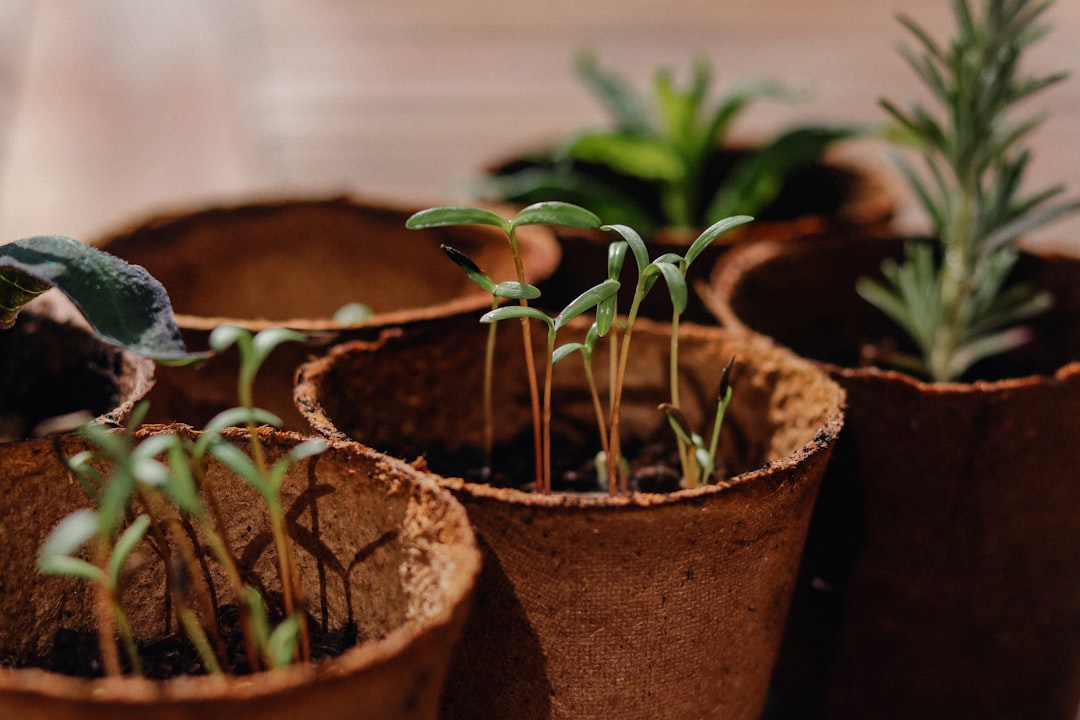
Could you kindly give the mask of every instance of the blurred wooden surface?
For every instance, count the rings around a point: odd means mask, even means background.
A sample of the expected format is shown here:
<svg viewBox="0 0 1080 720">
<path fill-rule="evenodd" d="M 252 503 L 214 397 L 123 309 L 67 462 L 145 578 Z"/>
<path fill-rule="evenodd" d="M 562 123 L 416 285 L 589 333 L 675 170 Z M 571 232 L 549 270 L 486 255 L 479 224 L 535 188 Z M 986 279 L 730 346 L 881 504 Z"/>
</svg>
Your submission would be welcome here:
<svg viewBox="0 0 1080 720">
<path fill-rule="evenodd" d="M 918 96 L 919 86 L 895 49 L 907 36 L 892 15 L 899 7 L 943 37 L 951 30 L 946 0 L 728 0 L 706 4 L 695 0 L 535 0 L 227 0 L 0 0 L 0 243 L 38 233 L 61 233 L 87 240 L 161 210 L 276 196 L 349 192 L 378 197 L 426 201 L 453 199 L 483 162 L 604 116 L 575 78 L 571 64 L 578 49 L 593 48 L 604 63 L 643 85 L 657 65 L 685 70 L 696 52 L 710 56 L 722 88 L 753 78 L 771 77 L 811 91 L 810 100 L 796 105 L 763 102 L 745 117 L 736 130 L 751 139 L 796 120 L 880 120 L 879 96 L 905 102 Z M 1036 135 L 1031 187 L 1063 182 L 1080 196 L 1080 77 L 1040 95 L 1039 104 L 1054 114 Z M 1080 70 L 1080 0 L 1059 0 L 1048 14 L 1055 30 L 1032 51 L 1031 70 Z M 1037 239 L 1080 253 L 1080 218 L 1056 224 Z M 878 146 L 856 148 L 888 167 Z"/>
</svg>

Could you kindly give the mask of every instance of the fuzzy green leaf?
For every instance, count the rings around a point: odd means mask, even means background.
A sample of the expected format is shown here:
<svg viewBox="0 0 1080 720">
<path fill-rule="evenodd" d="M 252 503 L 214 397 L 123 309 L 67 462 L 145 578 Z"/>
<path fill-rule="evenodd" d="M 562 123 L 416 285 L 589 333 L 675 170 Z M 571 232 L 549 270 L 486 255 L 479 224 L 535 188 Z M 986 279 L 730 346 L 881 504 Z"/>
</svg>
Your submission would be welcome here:
<svg viewBox="0 0 1080 720">
<path fill-rule="evenodd" d="M 0 327 L 10 327 L 23 304 L 48 286 L 55 287 L 69 297 L 97 334 L 105 340 L 136 353 L 156 359 L 173 360 L 189 359 L 198 356 L 187 351 L 173 317 L 172 307 L 165 288 L 143 268 L 67 237 L 55 236 L 36 236 L 0 246 Z"/>
</svg>

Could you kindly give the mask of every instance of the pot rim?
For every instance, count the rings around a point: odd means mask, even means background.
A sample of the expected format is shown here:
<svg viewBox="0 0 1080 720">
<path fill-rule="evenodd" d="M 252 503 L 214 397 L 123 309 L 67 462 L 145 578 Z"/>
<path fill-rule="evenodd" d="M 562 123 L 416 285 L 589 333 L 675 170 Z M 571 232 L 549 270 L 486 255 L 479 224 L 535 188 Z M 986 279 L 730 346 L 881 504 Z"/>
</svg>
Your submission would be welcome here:
<svg viewBox="0 0 1080 720">
<path fill-rule="evenodd" d="M 481 565 L 481 558 L 472 527 L 464 507 L 428 473 L 417 470 L 409 464 L 353 441 L 328 439 L 326 452 L 365 457 L 382 469 L 405 477 L 423 493 L 438 497 L 445 506 L 445 515 L 461 533 L 459 562 L 453 575 L 462 577 L 462 582 L 442 583 L 447 598 L 438 611 L 423 619 L 407 618 L 384 636 L 355 645 L 338 655 L 309 664 L 294 664 L 282 669 L 263 671 L 246 675 L 182 675 L 161 680 L 130 677 L 82 678 L 37 668 L 0 668 L 0 694 L 13 693 L 100 704 L 152 705 L 164 702 L 194 703 L 220 701 L 241 701 L 267 697 L 310 685 L 347 680 L 351 674 L 373 667 L 396 656 L 417 639 L 438 633 L 468 606 Z M 264 427 L 259 432 L 281 443 L 298 443 L 311 438 L 307 435 Z M 139 432 L 195 432 L 187 424 L 146 425 Z M 249 432 L 243 428 L 227 428 L 223 433 L 226 437 L 243 438 Z"/>
<path fill-rule="evenodd" d="M 326 195 L 257 197 L 249 200 L 172 209 L 129 223 L 93 241 L 93 245 L 108 252 L 113 241 L 136 233 L 147 232 L 188 223 L 195 223 L 220 215 L 226 216 L 238 213 L 324 207 L 393 214 L 400 214 L 404 218 L 419 210 L 447 203 L 432 199 L 429 203 L 420 198 L 408 200 L 382 198 L 374 196 L 343 193 Z M 421 321 L 490 307 L 490 296 L 477 288 L 477 292 L 451 298 L 438 304 L 399 309 L 373 315 L 358 323 L 339 323 L 328 317 L 295 317 L 271 320 L 257 317 L 209 316 L 178 312 L 173 315 L 181 330 L 208 331 L 220 325 L 233 325 L 257 331 L 273 327 L 281 327 L 308 332 L 334 332 L 401 324 L 416 320 Z M 538 226 L 524 226 L 518 230 L 518 237 L 539 248 L 538 257 L 550 257 L 550 263 L 539 264 L 535 257 L 527 269 L 539 270 L 537 279 L 551 274 L 561 261 L 561 247 L 551 230 Z M 506 203 L 479 200 L 478 205 L 499 213 L 512 213 L 515 207 Z"/>
<path fill-rule="evenodd" d="M 810 245 L 836 247 L 850 242 L 871 243 L 895 243 L 919 238 L 896 235 L 882 236 L 862 236 L 849 233 L 784 240 L 765 239 L 740 245 L 734 248 L 717 262 L 704 296 L 706 304 L 722 325 L 736 332 L 752 336 L 771 337 L 746 325 L 737 315 L 724 298 L 731 296 L 740 279 L 748 270 L 768 264 L 771 260 L 792 250 L 798 251 Z M 806 358 L 810 362 L 824 369 L 832 376 L 846 379 L 897 383 L 908 387 L 914 391 L 931 395 L 955 395 L 1015 392 L 1036 386 L 1048 381 L 1065 382 L 1080 374 L 1080 360 L 1068 362 L 1051 373 L 1033 373 L 994 380 L 956 381 L 936 383 L 920 379 L 900 370 L 873 366 L 853 367 Z M 1043 253 L 1021 248 L 1022 254 L 1049 261 L 1062 260 L 1072 262 L 1080 262 L 1077 258 L 1058 252 Z"/>
<path fill-rule="evenodd" d="M 619 495 L 587 496 L 562 493 L 541 494 L 523 490 L 467 481 L 459 477 L 444 476 L 425 470 L 441 486 L 456 492 L 463 492 L 477 499 L 493 500 L 531 507 L 589 511 L 597 510 L 614 512 L 680 504 L 692 504 L 715 495 L 754 490 L 757 480 L 782 474 L 797 467 L 816 455 L 831 450 L 842 430 L 846 403 L 846 391 L 823 372 L 822 378 L 830 388 L 832 396 L 825 418 L 814 438 L 783 456 L 766 462 L 751 470 L 737 474 L 717 483 L 665 493 L 634 492 Z M 356 351 L 372 351 L 380 344 L 358 340 L 338 344 L 321 357 L 309 361 L 297 369 L 294 390 L 294 403 L 313 429 L 331 439 L 357 442 L 339 429 L 318 402 L 318 384 L 330 371 L 336 357 Z M 763 336 L 731 333 L 732 340 L 754 344 L 758 352 L 771 353 L 780 358 L 789 366 L 801 367 L 812 373 L 822 372 L 818 366 Z M 682 323 L 679 331 L 688 335 L 730 332 L 724 328 Z M 643 318 L 636 321 L 635 332 L 658 332 L 665 324 Z"/>
</svg>

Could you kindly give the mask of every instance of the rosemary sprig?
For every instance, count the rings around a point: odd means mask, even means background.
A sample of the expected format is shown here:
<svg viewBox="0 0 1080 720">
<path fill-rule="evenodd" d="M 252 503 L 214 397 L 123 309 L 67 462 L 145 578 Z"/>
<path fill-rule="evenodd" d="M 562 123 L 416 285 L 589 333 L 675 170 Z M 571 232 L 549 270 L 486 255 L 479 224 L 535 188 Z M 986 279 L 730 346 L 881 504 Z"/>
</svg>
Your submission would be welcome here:
<svg viewBox="0 0 1080 720">
<path fill-rule="evenodd" d="M 1013 106 L 1066 77 L 1064 72 L 1042 75 L 1024 75 L 1020 67 L 1023 51 L 1047 32 L 1039 20 L 1053 0 L 981 0 L 977 13 L 969 0 L 950 0 L 957 29 L 949 45 L 941 45 L 913 20 L 900 15 L 899 20 L 917 40 L 920 52 L 904 49 L 902 54 L 926 86 L 936 106 L 936 113 L 917 102 L 904 109 L 885 99 L 880 103 L 895 123 L 897 136 L 920 153 L 923 173 L 901 157 L 897 163 L 931 221 L 940 247 L 910 242 L 902 262 L 887 261 L 883 266 L 884 283 L 863 277 L 857 285 L 858 292 L 899 324 L 918 346 L 921 358 L 897 358 L 897 364 L 915 368 L 937 383 L 958 380 L 975 362 L 1025 344 L 1032 335 L 1017 324 L 1046 310 L 1052 303 L 1050 296 L 1008 279 L 1018 259 L 1017 241 L 1021 235 L 1080 208 L 1080 200 L 1049 202 L 1064 191 L 1061 185 L 1031 194 L 1022 191 L 1023 177 L 1032 155 L 1022 143 L 1045 117 L 1040 114 L 1013 121 L 1009 116 Z"/>
</svg>

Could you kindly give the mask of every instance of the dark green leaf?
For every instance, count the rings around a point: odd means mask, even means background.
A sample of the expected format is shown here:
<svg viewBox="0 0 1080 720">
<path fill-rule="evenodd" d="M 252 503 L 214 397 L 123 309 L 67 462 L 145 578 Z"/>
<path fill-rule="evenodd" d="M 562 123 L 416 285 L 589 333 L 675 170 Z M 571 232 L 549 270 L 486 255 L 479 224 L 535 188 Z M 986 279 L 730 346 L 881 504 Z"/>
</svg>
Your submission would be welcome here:
<svg viewBox="0 0 1080 720">
<path fill-rule="evenodd" d="M 0 326 L 10 326 L 19 308 L 46 284 L 58 289 L 70 298 L 97 334 L 107 341 L 136 353 L 156 359 L 178 359 L 194 357 L 186 349 L 173 317 L 172 307 L 164 287 L 143 268 L 69 238 L 58 236 L 36 236 L 0 246 L 0 274 L 6 281 L 0 285 Z"/>
<path fill-rule="evenodd" d="M 814 164 L 831 144 L 839 140 L 849 138 L 858 131 L 852 127 L 807 126 L 788 131 L 741 162 L 732 173 L 731 178 L 711 200 L 705 219 L 711 223 L 733 215 L 753 215 L 759 213 L 775 200 L 787 178 L 794 172 Z"/>
</svg>

